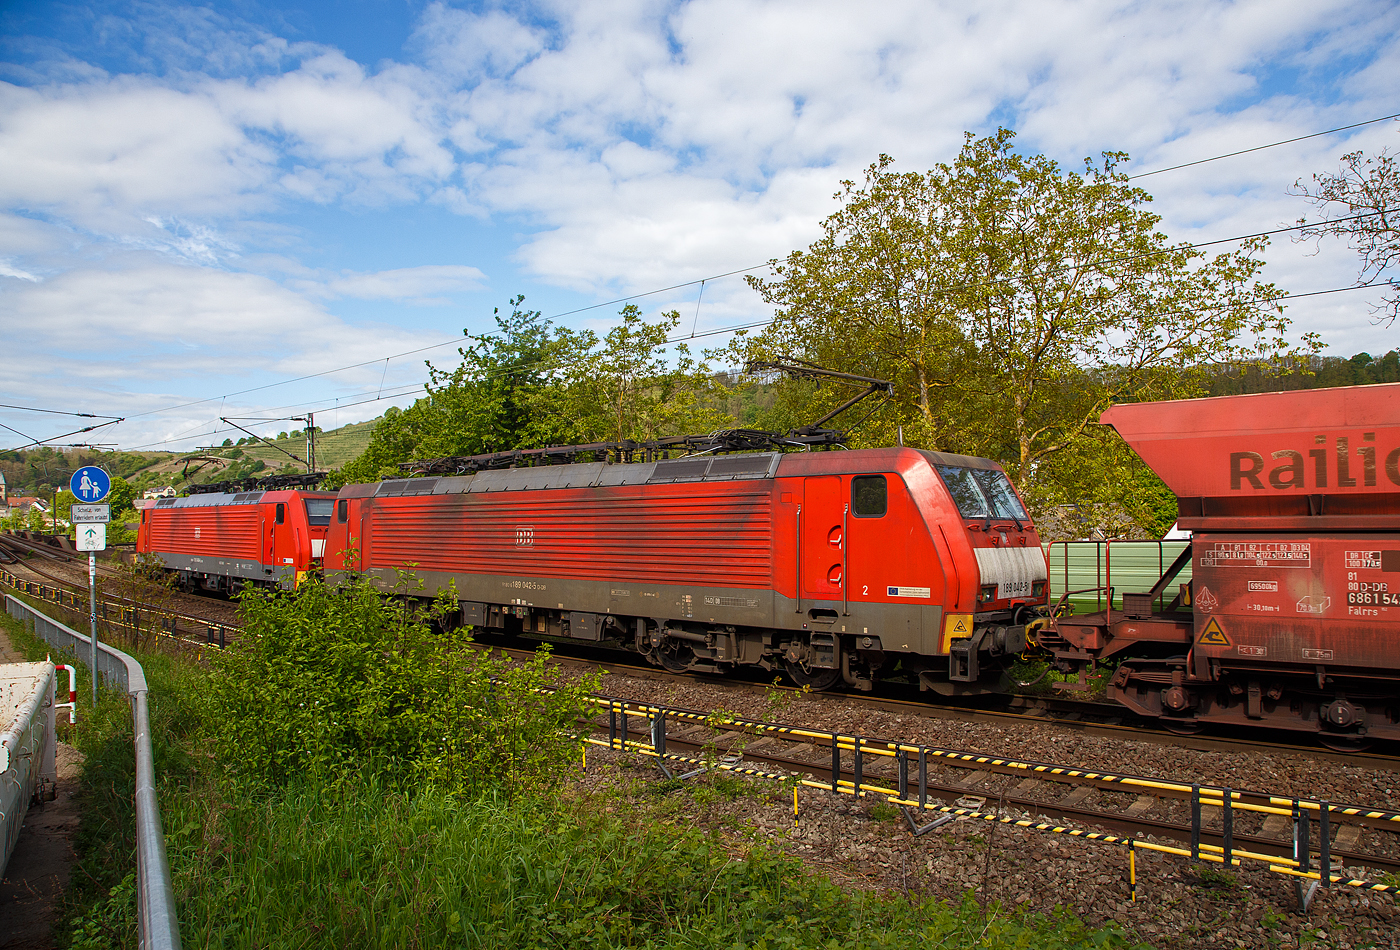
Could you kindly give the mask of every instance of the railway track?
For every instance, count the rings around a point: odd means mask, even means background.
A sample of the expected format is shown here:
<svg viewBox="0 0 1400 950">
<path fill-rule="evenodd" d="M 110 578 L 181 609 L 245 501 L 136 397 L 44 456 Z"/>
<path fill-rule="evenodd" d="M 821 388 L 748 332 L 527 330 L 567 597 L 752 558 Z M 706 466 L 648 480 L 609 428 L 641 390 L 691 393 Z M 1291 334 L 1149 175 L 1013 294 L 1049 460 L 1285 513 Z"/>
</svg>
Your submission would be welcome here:
<svg viewBox="0 0 1400 950">
<path fill-rule="evenodd" d="M 1343 752 L 1276 738 L 1255 736 L 1248 738 L 1206 734 L 1184 735 L 1168 732 L 1114 705 L 1052 698 L 1013 696 L 1002 708 L 936 703 L 923 699 L 910 699 L 853 692 L 830 691 L 805 694 L 809 702 L 852 705 L 904 715 L 1014 727 L 1032 720 L 1083 736 L 1148 742 L 1164 746 L 1226 755 L 1261 751 L 1296 755 L 1322 762 L 1400 771 L 1400 755 L 1390 751 L 1366 752 Z M 648 665 L 636 665 L 602 656 L 606 651 L 550 640 L 551 648 L 571 648 L 569 653 L 555 653 L 552 658 L 561 664 L 606 671 L 650 681 L 674 682 L 677 676 L 751 693 L 767 693 L 772 690 L 800 693 L 800 689 L 734 677 L 718 677 L 701 674 L 673 674 Z M 514 645 L 511 639 L 492 635 L 478 637 L 477 641 L 522 659 L 533 652 Z"/>
<path fill-rule="evenodd" d="M 1394 884 L 1364 880 L 1365 870 L 1400 873 L 1400 813 L 1385 808 L 1284 796 L 1272 792 L 1184 783 L 1129 773 L 1097 771 L 1042 761 L 1018 760 L 878 738 L 781 725 L 681 708 L 605 697 L 596 700 L 599 714 L 582 722 L 591 744 L 652 758 L 667 779 L 688 778 L 716 770 L 752 775 L 857 798 L 882 799 L 901 808 L 913 834 L 924 835 L 957 818 L 1005 823 L 1048 833 L 1065 834 L 1134 850 L 1150 850 L 1233 867 L 1255 861 L 1296 880 L 1300 904 L 1306 907 L 1318 886 L 1345 885 L 1380 892 L 1395 892 Z"/>
<path fill-rule="evenodd" d="M 1084 736 L 1140 741 L 1196 751 L 1225 754 L 1263 751 L 1292 754 L 1341 765 L 1400 770 L 1400 756 L 1390 752 L 1338 751 L 1291 741 L 1292 734 L 1284 733 L 1285 738 L 1241 738 L 1216 734 L 1181 735 L 1167 731 L 1117 705 L 1056 698 L 1013 696 L 1000 701 L 1000 709 L 967 703 L 953 704 L 931 702 L 924 698 L 902 698 L 897 695 L 873 696 L 865 693 L 837 691 L 810 693 L 808 698 L 822 703 L 839 703 L 928 718 L 1011 726 L 1033 720 Z M 611 658 L 606 651 L 550 637 L 557 662 L 604 670 L 653 681 L 673 681 L 677 675 L 731 689 L 752 692 L 796 689 L 734 677 L 717 677 L 704 674 L 673 674 L 648 665 L 631 664 Z M 187 643 L 226 645 L 236 637 L 239 625 L 185 612 L 160 610 L 161 635 Z M 86 587 L 26 562 L 24 568 L 83 599 L 81 604 L 67 602 L 63 595 L 44 597 L 52 602 L 86 610 Z M 130 619 L 129 611 L 145 609 L 126 598 L 109 596 L 104 619 L 130 632 L 138 628 L 140 618 Z M 42 544 L 0 534 L 0 543 L 15 541 L 56 561 L 74 561 L 79 556 Z M 530 653 L 512 645 L 511 638 L 485 634 L 477 640 L 519 657 Z M 0 569 L 0 583 L 11 584 Z M 99 569 L 114 575 L 114 570 L 99 565 Z"/>
<path fill-rule="evenodd" d="M 238 626 L 108 593 L 97 599 L 98 620 L 105 625 L 108 635 L 116 629 L 131 637 L 155 634 L 160 638 L 198 646 L 216 644 L 223 648 L 237 636 Z M 28 563 L 0 569 L 0 586 L 35 597 L 47 602 L 76 611 L 87 617 L 90 607 L 87 587 Z M 39 576 L 50 582 L 34 581 L 15 573 L 15 567 Z"/>
</svg>

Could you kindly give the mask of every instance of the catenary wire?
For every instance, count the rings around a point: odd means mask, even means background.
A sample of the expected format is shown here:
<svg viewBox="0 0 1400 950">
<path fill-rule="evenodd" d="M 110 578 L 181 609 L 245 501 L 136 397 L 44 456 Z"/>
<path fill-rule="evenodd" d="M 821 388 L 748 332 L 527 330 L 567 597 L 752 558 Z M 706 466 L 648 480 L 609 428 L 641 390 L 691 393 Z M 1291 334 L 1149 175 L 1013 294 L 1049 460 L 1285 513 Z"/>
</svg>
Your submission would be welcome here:
<svg viewBox="0 0 1400 950">
<path fill-rule="evenodd" d="M 134 414 L 126 418 L 132 419 L 179 409 L 300 382 L 408 356 L 463 342 L 461 336 L 442 342 L 391 355 L 271 383 L 225 394 Z M 1135 255 L 1084 262 L 1081 266 L 1122 263 L 1166 253 L 1195 249 L 1305 229 L 1315 225 L 1301 224 L 1208 241 L 1176 244 Z M 779 264 L 781 259 L 774 258 L 762 264 L 733 270 L 717 275 L 685 282 L 556 314 L 548 318 L 552 320 L 686 287 L 699 285 L 726 277 Z M 947 288 L 953 290 L 992 286 L 995 282 L 976 281 Z M 1338 219 L 1333 224 L 1373 216 L 1379 212 L 1372 212 Z M 699 337 L 735 331 L 730 328 L 693 335 Z M 680 342 L 690 337 L 681 337 L 667 342 Z"/>
<path fill-rule="evenodd" d="M 413 393 L 422 391 L 426 385 L 420 382 L 400 391 L 348 403 L 340 402 L 338 398 L 326 398 L 310 404 L 321 407 L 311 411 L 324 411 L 394 400 Z M 209 432 L 196 432 L 192 430 L 214 425 L 214 420 L 209 420 L 198 424 L 174 436 L 155 442 L 130 447 L 127 451 L 136 451 L 215 434 L 217 430 Z M 771 324 L 773 320 L 765 320 L 707 331 L 694 336 L 686 335 L 666 339 L 665 344 L 683 343 L 695 338 L 738 332 Z M 487 379 L 537 364 L 541 361 L 530 361 L 502 367 L 482 375 Z M 264 412 L 278 412 L 290 409 L 307 408 L 308 402 L 303 402 L 268 408 Z M 544 369 L 556 369 L 571 365 L 577 360 L 551 363 L 540 368 Z M 372 390 L 364 390 L 365 395 Z M 280 421 L 269 419 L 265 421 Z"/>
<path fill-rule="evenodd" d="M 225 394 L 220 397 L 211 397 L 134 414 L 127 418 L 136 418 L 175 410 L 240 395 L 317 378 L 345 371 L 409 356 L 450 345 L 462 343 L 462 337 L 455 337 L 448 340 L 385 357 L 381 357 L 320 372 L 279 381 Z M 553 320 L 624 302 L 675 290 L 770 266 L 771 261 L 734 270 L 721 274 L 685 282 L 555 314 L 546 319 Z"/>
<path fill-rule="evenodd" d="M 1399 113 L 1324 131 L 1296 137 L 1268 144 L 1240 150 L 1133 175 L 1127 176 L 1127 180 L 1132 180 L 1246 154 L 1327 135 L 1393 119 L 1400 118 Z"/>
<path fill-rule="evenodd" d="M 395 354 L 316 373 L 288 379 L 208 398 L 133 414 L 128 419 L 167 412 L 212 401 L 216 398 L 224 399 L 346 371 L 384 361 L 387 367 L 389 361 L 460 342 L 460 338 L 453 339 Z M 1400 117 L 1399 113 L 1365 121 L 1176 165 L 1128 176 L 1127 181 L 1180 169 L 1352 129 Z M 707 282 L 772 265 L 780 259 L 774 258 L 761 264 L 729 271 L 724 273 L 619 298 L 556 314 L 548 319 L 557 319 L 628 301 L 697 285 L 703 286 Z M 1246 238 L 1234 238 L 1215 242 L 1203 242 L 1192 246 L 1199 247 Z M 1245 236 L 1261 236 L 1298 228 L 1289 228 Z M 3 408 L 23 409 L 28 407 L 7 406 Z M 89 415 L 80 413 L 69 413 L 75 415 Z M 31 410 L 49 412 L 53 410 Z"/>
<path fill-rule="evenodd" d="M 1330 294 L 1343 294 L 1347 292 L 1385 285 L 1389 285 L 1389 281 L 1380 280 L 1367 284 L 1355 284 L 1350 287 L 1334 287 L 1327 290 L 1307 291 L 1300 294 L 1281 294 L 1277 296 L 1257 299 L 1253 304 L 1272 304 L 1279 301 L 1288 301 L 1310 297 L 1323 297 Z M 416 383 L 399 393 L 391 393 L 387 396 L 376 396 L 372 399 L 362 399 L 352 403 L 341 403 L 337 399 L 333 405 L 332 400 L 324 399 L 317 403 L 323 408 L 313 411 L 325 411 L 329 409 L 351 409 L 351 407 L 383 402 L 420 392 L 424 387 L 423 383 Z M 131 452 L 157 445 L 167 445 L 206 435 L 213 435 L 213 432 L 197 432 L 191 435 L 179 435 L 157 442 L 152 442 L 126 449 Z M 483 379 L 492 379 L 540 362 L 534 361 L 508 365 L 483 374 Z M 719 330 L 710 330 L 707 334 L 735 333 L 741 330 L 751 330 L 757 327 L 770 325 L 777 320 L 772 319 L 741 326 L 729 327 Z M 559 369 L 574 364 L 577 360 L 550 362 L 544 369 Z M 265 410 L 269 413 L 306 406 L 309 403 L 301 402 Z M 690 339 L 689 335 L 666 340 L 666 343 L 681 343 Z M 1167 316 L 1187 311 L 1167 311 L 1158 316 Z M 210 423 L 200 423 L 198 429 L 214 423 Z M 706 332 L 698 336 L 707 336 Z"/>
</svg>

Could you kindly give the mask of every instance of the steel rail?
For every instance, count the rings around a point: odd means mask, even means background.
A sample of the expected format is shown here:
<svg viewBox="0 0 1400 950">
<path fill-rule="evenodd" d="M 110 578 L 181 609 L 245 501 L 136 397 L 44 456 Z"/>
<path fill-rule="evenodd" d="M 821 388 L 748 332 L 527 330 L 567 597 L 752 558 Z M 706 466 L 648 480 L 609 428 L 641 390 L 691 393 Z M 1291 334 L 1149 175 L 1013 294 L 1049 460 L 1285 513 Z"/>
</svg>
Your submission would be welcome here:
<svg viewBox="0 0 1400 950">
<path fill-rule="evenodd" d="M 1125 772 L 1084 768 L 848 735 L 837 732 L 775 724 L 629 700 L 599 698 L 633 714 L 705 726 L 714 730 L 801 743 L 836 751 L 895 760 L 916 756 L 926 763 L 1041 780 L 1166 799 L 1198 801 L 1203 806 L 1223 809 L 1227 798 L 1232 811 L 1249 814 L 1291 816 L 1297 808 L 1320 814 L 1324 807 L 1337 824 L 1354 824 L 1400 834 L 1400 812 L 1353 804 L 1336 803 L 1143 776 Z M 970 790 L 965 784 L 945 787 L 965 795 Z M 787 760 L 787 765 L 809 765 L 799 760 Z"/>
<path fill-rule="evenodd" d="M 153 609 L 123 596 L 104 595 L 104 599 L 99 602 L 102 608 L 101 617 L 104 623 L 137 634 L 142 632 L 135 620 L 128 621 L 125 617 L 111 618 L 107 612 L 107 607 L 115 607 L 119 613 L 127 611 L 137 612 L 141 611 L 182 622 L 196 634 L 203 632 L 205 640 L 179 636 L 173 623 L 168 629 L 156 629 L 155 634 L 186 644 L 200 646 L 214 643 L 216 634 L 220 647 L 226 646 L 229 632 L 237 632 L 240 627 L 178 611 Z M 75 601 L 71 604 L 64 601 L 63 596 L 85 594 L 76 583 L 26 564 L 23 569 L 47 578 L 59 586 L 52 586 L 19 578 L 11 571 L 0 568 L 0 584 L 13 590 L 32 595 L 59 606 L 80 609 L 86 606 Z M 50 590 L 58 597 L 48 597 Z"/>
<path fill-rule="evenodd" d="M 174 895 L 156 791 L 149 717 L 148 687 L 142 666 L 133 657 L 104 643 L 99 643 L 98 670 L 89 672 L 125 689 L 131 705 L 134 731 L 137 868 L 137 898 L 139 945 L 150 950 L 179 950 L 181 944 Z M 56 621 L 12 595 L 5 594 L 6 609 L 10 616 L 33 627 L 34 633 L 61 653 L 87 656 L 91 643 L 89 638 Z"/>
<path fill-rule="evenodd" d="M 595 696 L 592 704 L 606 707 L 607 721 L 585 720 L 593 733 L 607 730 L 607 740 L 582 736 L 584 743 L 655 757 L 668 777 L 673 775 L 665 762 L 698 765 L 682 779 L 713 769 L 789 782 L 794 776 L 753 766 L 755 762 L 809 777 L 797 779 L 800 786 L 859 797 L 877 795 L 902 808 L 915 836 L 935 828 L 949 817 L 919 827 L 913 814 L 931 810 L 947 816 L 963 816 L 1127 846 L 1131 865 L 1135 848 L 1229 865 L 1253 860 L 1295 880 L 1299 904 L 1305 911 L 1317 888 L 1335 883 L 1376 892 L 1396 892 L 1396 885 L 1331 873 L 1333 859 L 1382 870 L 1400 871 L 1400 859 L 1332 846 L 1330 818 L 1367 816 L 1400 823 L 1400 816 L 1390 811 L 1193 785 L 1191 824 L 1144 817 L 1140 814 L 1086 808 L 1072 795 L 1059 802 L 1044 802 L 1001 790 L 991 796 L 970 795 L 970 784 L 951 785 L 929 782 L 928 754 L 940 750 L 701 713 L 697 711 Z M 668 735 L 667 726 L 672 720 L 717 731 L 743 732 L 830 748 L 831 765 L 746 749 L 719 757 L 720 742 Z M 1292 842 L 1257 835 L 1234 833 L 1232 820 L 1235 810 L 1292 818 Z M 1059 825 L 1004 813 L 1008 804 L 1024 812 L 1085 821 L 1131 835 L 1145 834 L 1189 844 L 1189 848 Z M 1126 777 L 1033 763 L 1014 763 L 1035 773 L 1035 780 L 1063 783 L 1066 777 L 1120 780 Z M 865 755 L 894 756 L 899 764 L 897 788 L 882 778 L 866 779 L 862 765 Z M 1131 783 L 1140 796 L 1171 797 L 1183 787 L 1180 783 L 1134 776 Z M 1202 806 L 1222 808 L 1223 826 L 1219 833 L 1204 825 Z M 1311 813 L 1319 823 L 1318 871 L 1312 871 Z M 910 753 L 918 753 L 917 796 L 911 787 Z M 989 814 L 979 810 L 989 797 L 998 799 L 997 809 Z M 986 763 L 987 757 L 952 752 L 954 757 Z M 650 729 L 632 730 L 633 719 L 648 721 Z M 701 755 L 680 755 L 674 749 L 683 748 Z M 849 752 L 850 768 L 843 763 L 841 752 Z"/>
<path fill-rule="evenodd" d="M 1039 715 L 1060 710 L 1069 715 L 1102 715 L 1133 718 L 1130 711 L 1113 705 L 1053 698 L 1009 697 L 1009 708 L 1025 708 L 1024 712 L 979 708 L 834 691 L 805 694 L 807 700 L 822 703 L 845 703 L 903 714 L 968 722 L 978 722 L 1013 727 L 1032 722 L 1093 736 L 1150 743 L 1207 752 L 1257 752 L 1292 754 L 1353 767 L 1359 766 L 1400 771 L 1400 756 L 1368 752 L 1346 753 L 1307 745 L 1206 735 L 1181 735 L 1133 725 L 1086 721 Z M 652 667 L 554 653 L 551 659 L 564 665 L 600 669 L 645 680 L 672 681 L 678 675 L 730 689 L 754 692 L 778 691 L 800 693 L 801 689 L 704 674 L 675 674 Z M 533 650 L 501 645 L 494 637 L 477 642 L 521 660 L 533 656 Z"/>
</svg>

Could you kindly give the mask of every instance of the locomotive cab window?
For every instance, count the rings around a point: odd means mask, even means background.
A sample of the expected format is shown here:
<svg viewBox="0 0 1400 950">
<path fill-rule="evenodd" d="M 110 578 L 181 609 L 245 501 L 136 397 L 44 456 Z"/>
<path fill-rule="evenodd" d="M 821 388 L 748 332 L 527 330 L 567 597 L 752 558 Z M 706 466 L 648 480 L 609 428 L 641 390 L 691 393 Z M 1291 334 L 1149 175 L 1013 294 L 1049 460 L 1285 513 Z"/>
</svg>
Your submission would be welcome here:
<svg viewBox="0 0 1400 950">
<path fill-rule="evenodd" d="M 1021 521 L 1029 520 L 1026 512 L 1005 474 L 997 470 L 964 468 L 955 466 L 939 465 L 937 469 L 961 514 L 966 519 L 991 518 Z"/>
<path fill-rule="evenodd" d="M 275 524 L 281 524 L 285 523 L 286 507 L 285 503 L 277 503 L 275 510 Z"/>
<path fill-rule="evenodd" d="M 852 478 L 852 512 L 858 517 L 883 517 L 887 510 L 887 482 L 884 475 L 863 475 Z"/>
<path fill-rule="evenodd" d="M 335 504 L 334 499 L 307 499 L 305 503 L 308 521 L 311 526 L 328 526 L 331 521 L 332 512 Z"/>
<path fill-rule="evenodd" d="M 337 501 L 337 519 L 339 523 L 344 524 L 348 522 L 348 500 L 342 499 Z"/>
</svg>

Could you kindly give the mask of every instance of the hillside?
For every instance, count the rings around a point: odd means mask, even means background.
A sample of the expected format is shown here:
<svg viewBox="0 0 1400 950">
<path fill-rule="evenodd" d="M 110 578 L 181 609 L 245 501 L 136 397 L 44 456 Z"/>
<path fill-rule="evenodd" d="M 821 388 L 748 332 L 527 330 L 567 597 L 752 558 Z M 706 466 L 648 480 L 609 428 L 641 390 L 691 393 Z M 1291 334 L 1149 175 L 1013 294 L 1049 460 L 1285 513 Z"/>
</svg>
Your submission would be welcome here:
<svg viewBox="0 0 1400 950">
<path fill-rule="evenodd" d="M 242 444 L 230 439 L 230 445 L 184 453 L 156 452 L 105 452 L 83 449 L 64 451 L 49 447 L 0 453 L 0 468 L 11 496 L 36 495 L 47 498 L 56 490 L 67 487 L 72 471 L 85 465 L 101 466 L 114 476 L 124 478 L 139 491 L 170 486 L 180 488 L 187 480 L 201 483 L 283 471 L 304 471 L 306 466 L 260 442 L 245 438 Z M 364 452 L 378 419 L 317 433 L 316 442 L 317 468 L 324 471 L 338 468 Z M 272 441 L 274 445 L 299 459 L 305 458 L 306 442 L 300 431 Z"/>
<path fill-rule="evenodd" d="M 205 483 L 285 472 L 305 472 L 306 439 L 299 429 L 271 440 L 271 445 L 246 437 L 237 441 L 230 438 L 224 446 L 169 457 L 140 472 L 144 487 L 174 486 L 178 489 L 184 482 Z M 379 419 L 345 426 L 327 432 L 318 432 L 316 439 L 316 461 L 318 470 L 325 471 L 337 469 L 363 452 Z"/>
<path fill-rule="evenodd" d="M 362 423 L 349 425 L 327 432 L 318 433 L 316 440 L 316 455 L 317 469 L 330 470 L 338 468 L 362 453 L 368 444 L 372 432 L 379 420 L 375 419 Z M 250 441 L 241 446 L 246 458 L 262 460 L 275 469 L 291 462 L 287 456 L 264 444 Z M 305 459 L 306 439 L 299 432 L 297 436 L 271 440 L 276 447 L 301 459 Z"/>
</svg>

